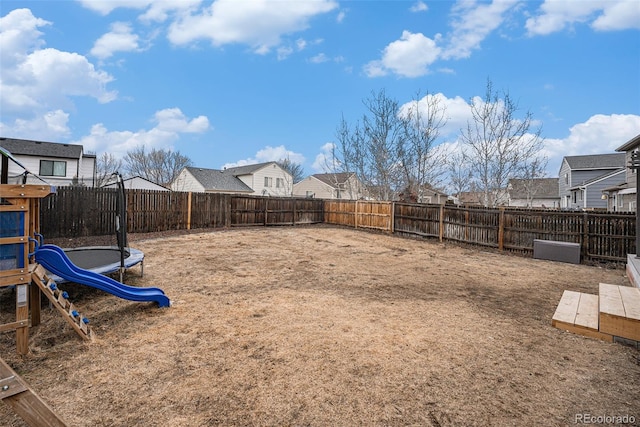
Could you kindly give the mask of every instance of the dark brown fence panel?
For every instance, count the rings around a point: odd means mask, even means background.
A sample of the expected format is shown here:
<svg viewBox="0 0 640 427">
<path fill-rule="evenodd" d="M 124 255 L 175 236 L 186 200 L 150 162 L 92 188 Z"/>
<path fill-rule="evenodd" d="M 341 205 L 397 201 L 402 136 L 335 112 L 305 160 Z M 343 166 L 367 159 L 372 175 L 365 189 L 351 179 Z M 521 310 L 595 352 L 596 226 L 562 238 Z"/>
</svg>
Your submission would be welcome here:
<svg viewBox="0 0 640 427">
<path fill-rule="evenodd" d="M 187 229 L 188 200 L 188 193 L 162 191 L 140 190 L 126 190 L 127 198 L 127 213 L 128 219 L 127 226 L 128 231 L 132 233 L 153 232 L 169 230 Z"/>
<path fill-rule="evenodd" d="M 294 214 L 296 224 L 305 224 L 320 223 L 324 222 L 324 201 L 320 199 L 304 198 L 306 199 L 295 199 Z"/>
<path fill-rule="evenodd" d="M 587 240 L 584 246 L 586 249 L 584 256 L 588 261 L 602 262 L 603 261 L 625 261 L 628 253 L 636 254 L 635 235 L 636 217 L 632 214 L 600 213 L 585 213 L 585 233 Z"/>
<path fill-rule="evenodd" d="M 533 243 L 535 239 L 551 240 L 564 242 L 581 243 L 583 234 L 583 214 L 575 212 L 547 211 L 535 210 L 519 210 L 505 209 L 504 214 L 504 242 L 503 246 L 505 250 L 533 255 Z"/>
<path fill-rule="evenodd" d="M 262 197 L 242 196 L 235 196 L 231 198 L 231 226 L 252 226 L 265 225 L 266 203 L 267 198 Z"/>
<path fill-rule="evenodd" d="M 440 219 L 442 207 L 439 205 L 427 205 L 417 204 L 395 203 L 394 212 L 394 232 L 402 234 L 406 234 L 415 235 L 423 237 L 439 237 L 440 233 Z"/>
<path fill-rule="evenodd" d="M 115 226 L 117 191 L 113 189 L 74 187 L 58 187 L 56 193 L 48 196 L 41 201 L 40 218 L 40 231 L 46 238 L 73 237 L 96 235 L 105 235 L 115 233 Z"/>
<path fill-rule="evenodd" d="M 194 229 L 203 228 L 223 228 L 231 225 L 231 203 L 232 195 L 228 194 L 210 193 L 191 193 L 190 228 Z"/>
<path fill-rule="evenodd" d="M 356 201 L 332 200 L 324 200 L 324 220 L 326 223 L 354 227 L 356 226 Z"/>
<path fill-rule="evenodd" d="M 494 247 L 499 247 L 499 237 L 500 211 L 497 209 L 484 209 L 465 207 L 458 207 L 446 206 L 444 210 L 443 223 L 444 228 L 443 233 L 443 239 L 475 244 L 483 246 Z"/>
</svg>

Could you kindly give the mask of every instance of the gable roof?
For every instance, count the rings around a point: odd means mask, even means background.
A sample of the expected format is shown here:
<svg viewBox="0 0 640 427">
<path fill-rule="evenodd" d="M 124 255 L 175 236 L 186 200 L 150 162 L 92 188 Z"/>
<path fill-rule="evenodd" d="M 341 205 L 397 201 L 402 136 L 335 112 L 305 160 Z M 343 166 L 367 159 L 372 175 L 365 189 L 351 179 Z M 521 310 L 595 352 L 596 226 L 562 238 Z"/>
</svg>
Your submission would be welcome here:
<svg viewBox="0 0 640 427">
<path fill-rule="evenodd" d="M 539 178 L 534 180 L 533 187 L 536 190 L 528 196 L 537 199 L 548 199 L 559 198 L 559 178 Z M 527 183 L 532 180 L 524 179 L 510 179 L 509 182 L 510 187 L 509 192 L 512 199 L 527 199 L 528 192 L 527 189 Z"/>
<path fill-rule="evenodd" d="M 638 134 L 638 135 L 632 138 L 624 144 L 616 149 L 616 151 L 624 152 L 633 150 L 639 146 L 640 146 L 640 134 Z"/>
<path fill-rule="evenodd" d="M 232 168 L 224 170 L 209 169 L 193 167 L 186 167 L 185 169 L 207 190 L 229 191 L 246 192 L 253 192 L 253 190 L 243 182 L 233 173 L 232 169 L 238 169 L 236 168 Z"/>
<path fill-rule="evenodd" d="M 247 165 L 227 168 L 223 170 L 223 172 L 231 174 L 234 176 L 238 176 L 251 174 L 263 168 L 272 164 L 278 164 L 272 161 L 273 162 L 269 162 Z"/>
<path fill-rule="evenodd" d="M 74 144 L 58 143 L 20 139 L 8 138 L 0 138 L 0 146 L 8 150 L 14 155 L 22 155 L 35 156 L 78 159 L 82 157 L 97 157 L 93 154 L 89 154 L 83 153 L 83 146 Z"/>
<path fill-rule="evenodd" d="M 620 168 L 625 166 L 625 159 L 626 155 L 623 153 L 611 153 L 609 154 L 587 155 L 571 156 L 567 156 L 564 158 L 572 170 L 582 170 L 603 169 Z"/>
<path fill-rule="evenodd" d="M 333 188 L 338 188 L 338 185 L 346 183 L 350 177 L 355 174 L 352 172 L 343 172 L 341 173 L 332 173 L 318 174 L 314 174 L 311 176 L 326 184 Z"/>
<path fill-rule="evenodd" d="M 583 182 L 568 189 L 571 190 L 576 190 L 581 188 L 586 187 L 592 184 L 625 172 L 625 168 L 619 168 L 615 170 L 604 174 Z"/>
</svg>

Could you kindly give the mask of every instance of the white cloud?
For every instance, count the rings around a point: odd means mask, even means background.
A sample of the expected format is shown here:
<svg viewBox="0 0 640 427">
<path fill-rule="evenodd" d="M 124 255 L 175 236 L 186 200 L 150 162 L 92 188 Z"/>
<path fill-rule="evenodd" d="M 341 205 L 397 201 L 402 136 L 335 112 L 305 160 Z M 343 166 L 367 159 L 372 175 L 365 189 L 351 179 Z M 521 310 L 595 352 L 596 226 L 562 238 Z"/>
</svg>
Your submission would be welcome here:
<svg viewBox="0 0 640 427">
<path fill-rule="evenodd" d="M 324 53 L 320 53 L 310 58 L 310 62 L 315 63 L 317 64 L 326 62 L 331 60 Z"/>
<path fill-rule="evenodd" d="M 370 62 L 364 66 L 364 70 L 367 76 L 372 77 L 383 76 L 391 72 L 403 77 L 417 77 L 422 76 L 428 73 L 428 68 L 438 57 L 440 53 L 440 48 L 436 46 L 436 42 L 420 33 L 412 33 L 408 31 L 403 31 L 401 38 L 391 43 L 385 47 L 381 59 Z"/>
<path fill-rule="evenodd" d="M 324 0 L 312 2 L 276 2 L 265 0 L 255 0 L 248 2 L 240 2 L 232 0 L 218 0 L 198 14 L 192 13 L 181 15 L 179 19 L 170 25 L 168 37 L 173 44 L 180 45 L 188 44 L 201 39 L 208 40 L 215 46 L 237 43 L 249 45 L 255 53 L 265 54 L 281 43 L 281 37 L 286 34 L 291 34 L 304 30 L 309 27 L 309 20 L 315 16 L 326 13 L 338 7 L 337 2 L 330 0 Z"/>
<path fill-rule="evenodd" d="M 588 23 L 594 30 L 607 31 L 640 28 L 640 9 L 637 0 L 608 0 L 586 1 L 568 1 L 546 0 L 539 8 L 539 15 L 528 19 L 526 23 L 526 27 L 530 36 L 545 35 L 560 31 L 577 23 L 579 24 Z"/>
<path fill-rule="evenodd" d="M 93 47 L 90 52 L 92 55 L 101 59 L 105 59 L 112 56 L 116 52 L 133 52 L 142 50 L 139 45 L 139 36 L 132 33 L 132 29 L 130 24 L 122 22 L 116 22 L 111 25 L 111 31 L 103 35 L 95 42 Z"/>
<path fill-rule="evenodd" d="M 346 16 L 347 10 L 341 10 L 338 14 L 336 18 L 336 22 L 341 23 L 345 20 Z"/>
<path fill-rule="evenodd" d="M 89 134 L 73 142 L 78 144 L 82 144 L 87 151 L 92 151 L 97 153 L 108 152 L 119 158 L 124 157 L 127 152 L 139 146 L 143 146 L 147 149 L 173 149 L 173 145 L 180 137 L 181 133 L 202 133 L 209 129 L 208 118 L 201 116 L 189 121 L 177 107 L 156 112 L 153 118 L 157 125 L 150 129 L 143 129 L 136 131 L 110 131 L 101 123 L 93 125 Z"/>
<path fill-rule="evenodd" d="M 1 18 L 0 27 L 0 49 L 2 53 L 0 89 L 0 109 L 7 120 L 19 119 L 29 121 L 35 120 L 49 111 L 62 110 L 72 106 L 72 98 L 78 96 L 92 97 L 102 103 L 110 102 L 116 98 L 117 92 L 107 90 L 106 85 L 114 80 L 111 75 L 98 69 L 83 56 L 76 53 L 60 51 L 52 48 L 41 48 L 45 43 L 38 28 L 49 23 L 34 17 L 28 9 L 18 9 Z"/>
<path fill-rule="evenodd" d="M 39 140 L 60 140 L 65 139 L 71 134 L 68 124 L 69 114 L 61 110 L 55 110 L 31 119 L 25 119 L 19 118 L 15 119 L 13 123 L 0 123 L 0 135 L 9 135 L 16 138 Z"/>
<path fill-rule="evenodd" d="M 446 122 L 444 126 L 440 129 L 440 133 L 443 138 L 450 136 L 459 134 L 461 128 L 466 127 L 467 121 L 472 118 L 470 106 L 468 102 L 459 96 L 450 99 L 440 92 L 435 94 L 428 94 L 418 100 L 418 110 L 425 114 L 428 108 L 433 107 L 444 109 L 444 115 Z M 400 114 L 406 113 L 409 108 L 415 108 L 415 100 L 405 103 L 399 108 Z"/>
<path fill-rule="evenodd" d="M 569 135 L 564 138 L 546 138 L 543 151 L 549 158 L 548 170 L 551 176 L 557 176 L 561 161 L 564 156 L 610 153 L 636 135 L 640 134 L 640 115 L 624 115 L 620 114 L 606 115 L 597 114 L 591 117 L 585 122 L 571 126 Z"/>
<path fill-rule="evenodd" d="M 268 146 L 258 151 L 253 158 L 249 158 L 230 163 L 223 165 L 223 168 L 227 168 L 274 161 L 279 161 L 287 158 L 295 163 L 302 164 L 304 163 L 305 159 L 303 155 L 289 150 L 283 145 L 281 145 L 276 147 Z"/>
<path fill-rule="evenodd" d="M 313 170 L 318 173 L 328 173 L 334 171 L 339 170 L 339 165 L 333 163 L 338 161 L 334 158 L 333 153 L 336 148 L 335 143 L 329 142 L 324 144 L 321 148 L 321 152 L 317 154 L 312 165 Z"/>
<path fill-rule="evenodd" d="M 154 2 L 154 0 L 77 0 L 84 7 L 99 13 L 103 15 L 107 15 L 117 8 L 125 8 L 142 10 L 146 8 Z"/>
<path fill-rule="evenodd" d="M 442 54 L 442 59 L 455 59 L 466 58 L 470 56 L 472 51 L 480 48 L 480 44 L 489 34 L 500 26 L 504 22 L 506 13 L 517 5 L 517 0 L 494 0 L 491 4 L 483 3 L 478 4 L 475 0 L 458 2 L 453 9 L 454 20 L 451 25 L 453 29 L 452 33 L 448 37 L 448 45 Z"/>
<path fill-rule="evenodd" d="M 179 133 L 203 133 L 209 129 L 209 119 L 205 116 L 199 116 L 189 121 L 187 118 L 179 108 L 171 108 L 162 110 L 155 113 L 154 117 L 157 124 L 157 129 L 170 132 Z"/>
<path fill-rule="evenodd" d="M 409 9 L 412 13 L 423 12 L 428 10 L 428 6 L 422 1 L 420 0 L 413 4 Z"/>
</svg>

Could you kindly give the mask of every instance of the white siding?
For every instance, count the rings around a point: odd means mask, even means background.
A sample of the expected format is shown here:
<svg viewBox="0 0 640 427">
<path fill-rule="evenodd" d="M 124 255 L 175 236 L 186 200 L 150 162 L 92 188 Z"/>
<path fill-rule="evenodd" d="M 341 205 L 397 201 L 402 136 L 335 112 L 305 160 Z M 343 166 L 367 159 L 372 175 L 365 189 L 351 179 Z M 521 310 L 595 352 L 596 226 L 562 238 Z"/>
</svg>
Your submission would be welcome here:
<svg viewBox="0 0 640 427">
<path fill-rule="evenodd" d="M 80 182 L 87 186 L 92 187 L 96 184 L 94 179 L 95 175 L 95 171 L 96 157 L 82 157 L 81 164 L 79 170 L 78 178 Z"/>
<path fill-rule="evenodd" d="M 78 167 L 78 163 L 77 159 L 63 158 L 26 156 L 20 155 L 15 155 L 16 159 L 33 174 L 40 175 L 40 160 L 48 160 L 58 162 L 65 162 L 66 166 L 65 176 L 41 176 L 41 179 L 54 186 L 64 186 L 71 185 L 74 177 L 77 175 Z M 16 183 L 21 182 L 21 177 L 17 176 L 24 172 L 21 168 L 10 161 L 9 170 L 9 183 Z M 27 183 L 37 184 L 43 182 L 32 176 L 29 176 Z M 86 185 L 92 185 L 90 183 Z"/>
<path fill-rule="evenodd" d="M 292 181 L 292 176 L 281 168 L 281 167 L 274 163 L 275 164 L 270 164 L 256 171 L 251 175 L 238 176 L 239 179 L 254 190 L 254 195 L 274 196 L 281 197 L 287 197 L 292 195 L 293 188 Z M 270 178 L 270 186 L 265 186 L 265 178 Z M 279 177 L 280 181 L 280 189 L 277 185 Z"/>
<path fill-rule="evenodd" d="M 303 180 L 295 184 L 294 183 L 293 194 L 297 197 L 313 197 L 323 199 L 331 199 L 335 197 L 334 193 L 334 189 L 311 175 Z"/>
<path fill-rule="evenodd" d="M 170 186 L 173 191 L 186 192 L 205 192 L 205 188 L 198 182 L 188 170 L 183 169 L 178 176 Z"/>
</svg>

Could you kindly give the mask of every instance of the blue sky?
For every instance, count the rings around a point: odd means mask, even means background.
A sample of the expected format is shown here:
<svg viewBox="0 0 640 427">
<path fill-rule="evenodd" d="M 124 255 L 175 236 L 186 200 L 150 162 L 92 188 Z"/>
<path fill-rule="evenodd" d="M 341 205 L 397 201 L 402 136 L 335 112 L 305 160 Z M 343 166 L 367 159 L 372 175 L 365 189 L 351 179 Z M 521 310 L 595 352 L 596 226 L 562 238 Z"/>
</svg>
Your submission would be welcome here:
<svg viewBox="0 0 640 427">
<path fill-rule="evenodd" d="M 455 144 L 470 115 L 469 100 L 484 94 L 488 77 L 496 89 L 508 91 L 518 102 L 523 114 L 528 109 L 542 126 L 549 176 L 556 176 L 563 156 L 610 152 L 640 132 L 640 4 L 637 0 L 481 1 L 368 1 L 166 0 L 1 1 L 0 6 L 0 136 L 79 144 L 99 155 L 105 151 L 120 157 L 137 146 L 176 150 L 192 159 L 196 167 L 215 168 L 288 158 L 303 165 L 306 174 L 323 172 L 324 159 L 342 115 L 353 124 L 366 112 L 362 101 L 380 88 L 401 104 L 427 94 L 439 96 L 449 119 L 439 143 Z"/>
</svg>

